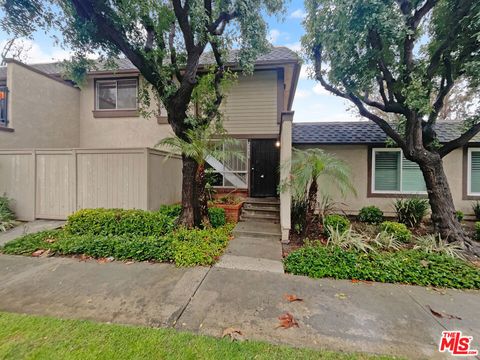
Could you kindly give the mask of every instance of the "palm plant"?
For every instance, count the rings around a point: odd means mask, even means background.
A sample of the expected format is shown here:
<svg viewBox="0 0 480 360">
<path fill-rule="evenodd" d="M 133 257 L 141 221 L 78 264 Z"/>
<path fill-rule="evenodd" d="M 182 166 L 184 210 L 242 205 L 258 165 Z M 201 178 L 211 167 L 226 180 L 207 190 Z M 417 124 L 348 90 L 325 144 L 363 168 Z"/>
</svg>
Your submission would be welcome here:
<svg viewBox="0 0 480 360">
<path fill-rule="evenodd" d="M 342 161 L 333 155 L 328 153 L 321 149 L 315 148 L 305 150 L 293 149 L 292 158 L 291 163 L 282 165 L 291 167 L 289 178 L 284 181 L 280 184 L 280 190 L 283 191 L 287 188 L 291 189 L 294 201 L 306 201 L 307 204 L 305 216 L 306 222 L 304 233 L 308 233 L 309 227 L 313 220 L 316 207 L 317 207 L 319 182 L 322 179 L 327 180 L 338 188 L 343 196 L 348 191 L 356 193 L 351 181 L 351 173 L 349 167 Z"/>
<path fill-rule="evenodd" d="M 205 170 L 208 158 L 213 158 L 221 162 L 233 157 L 242 158 L 243 154 L 235 150 L 234 147 L 239 141 L 227 136 L 226 132 L 220 126 L 200 126 L 193 129 L 187 130 L 185 139 L 177 136 L 168 137 L 161 140 L 156 147 L 167 147 L 187 158 L 193 159 L 198 164 L 195 180 L 194 189 L 195 195 L 198 199 L 198 209 L 191 209 L 191 211 L 198 211 L 202 220 L 203 226 L 210 226 L 208 214 L 208 195 L 206 189 L 206 177 Z M 228 150 L 224 150 L 224 145 L 231 145 Z"/>
</svg>

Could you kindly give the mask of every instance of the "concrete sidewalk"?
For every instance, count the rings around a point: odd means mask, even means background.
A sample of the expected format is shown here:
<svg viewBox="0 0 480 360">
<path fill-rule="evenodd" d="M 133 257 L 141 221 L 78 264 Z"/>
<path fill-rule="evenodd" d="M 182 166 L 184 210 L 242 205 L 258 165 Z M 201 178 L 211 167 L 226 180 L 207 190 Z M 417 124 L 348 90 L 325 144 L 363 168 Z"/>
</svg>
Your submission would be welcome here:
<svg viewBox="0 0 480 360">
<path fill-rule="evenodd" d="M 247 338 L 300 346 L 348 351 L 361 351 L 405 356 L 411 358 L 445 358 L 436 351 L 442 330 L 462 330 L 466 334 L 474 337 L 474 348 L 480 348 L 480 292 L 448 290 L 444 293 L 419 287 L 387 284 L 353 283 L 349 281 L 319 280 L 276 273 L 199 267 L 186 269 L 167 264 L 134 263 L 129 265 L 118 262 L 101 264 L 95 261 L 82 261 L 66 258 L 36 258 L 0 255 L 0 310 L 72 318 L 140 325 L 170 327 L 218 336 L 228 327 L 240 328 Z M 299 328 L 278 329 L 278 316 L 287 311 L 298 320 Z M 436 311 L 461 317 L 462 320 L 437 318 L 432 315 L 428 306 Z M 288 293 L 303 298 L 302 302 L 289 303 L 283 296 Z"/>
</svg>

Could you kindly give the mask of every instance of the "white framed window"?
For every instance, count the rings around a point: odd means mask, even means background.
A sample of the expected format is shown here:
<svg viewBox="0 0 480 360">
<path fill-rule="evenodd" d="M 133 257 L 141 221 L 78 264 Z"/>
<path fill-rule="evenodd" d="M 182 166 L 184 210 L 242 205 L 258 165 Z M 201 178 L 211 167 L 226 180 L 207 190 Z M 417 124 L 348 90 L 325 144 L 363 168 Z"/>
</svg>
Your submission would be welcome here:
<svg viewBox="0 0 480 360">
<path fill-rule="evenodd" d="M 480 148 L 468 148 L 468 162 L 467 183 L 467 195 L 480 196 Z"/>
<path fill-rule="evenodd" d="M 372 193 L 381 194 L 426 194 L 426 187 L 422 172 L 417 164 L 405 158 L 401 149 L 395 148 L 374 148 L 372 151 L 372 170 L 371 185 Z"/>
<path fill-rule="evenodd" d="M 223 148 L 223 151 L 227 151 L 231 154 L 224 159 L 220 160 L 210 157 L 206 159 L 208 172 L 207 180 L 212 186 L 221 187 L 243 189 L 248 189 L 248 139 L 238 139 L 234 144 L 222 144 Z"/>
<path fill-rule="evenodd" d="M 96 80 L 95 84 L 96 89 L 95 110 L 136 110 L 138 103 L 138 78 L 126 78 L 124 79 L 102 80 Z"/>
</svg>

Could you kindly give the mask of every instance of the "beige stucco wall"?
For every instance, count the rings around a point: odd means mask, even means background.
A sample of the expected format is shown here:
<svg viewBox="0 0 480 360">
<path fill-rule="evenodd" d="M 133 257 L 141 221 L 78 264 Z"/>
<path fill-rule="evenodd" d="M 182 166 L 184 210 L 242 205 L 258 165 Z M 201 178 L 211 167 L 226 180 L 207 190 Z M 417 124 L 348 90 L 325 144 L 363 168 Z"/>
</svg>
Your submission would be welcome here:
<svg viewBox="0 0 480 360">
<path fill-rule="evenodd" d="M 249 76 L 240 75 L 237 82 L 232 88 L 224 101 L 222 108 L 225 116 L 224 125 L 227 131 L 233 135 L 279 135 L 279 129 L 278 119 L 279 114 L 277 106 L 278 102 L 278 95 L 277 70 L 266 70 L 264 71 L 256 71 L 253 75 Z"/>
<path fill-rule="evenodd" d="M 27 148 L 48 148 L 77 147 L 79 143 L 79 114 L 80 94 L 79 90 L 61 82 L 52 79 L 15 62 L 10 62 L 7 66 L 7 84 L 9 91 L 8 111 L 9 127 L 14 129 L 14 132 L 8 132 L 0 131 L 0 149 Z"/>
<path fill-rule="evenodd" d="M 95 105 L 94 77 L 89 76 L 86 85 L 82 88 L 80 100 L 80 147 L 85 148 L 101 148 L 124 147 L 152 147 L 156 145 L 158 141 L 172 134 L 171 126 L 167 124 L 158 124 L 157 117 L 153 116 L 146 118 L 140 116 L 130 117 L 95 118 L 93 112 Z M 115 77 L 132 77 L 132 75 L 118 75 Z M 98 79 L 102 78 L 97 76 Z"/>
<path fill-rule="evenodd" d="M 233 86 L 222 105 L 224 113 L 224 126 L 231 135 L 267 135 L 274 136 L 279 134 L 277 99 L 278 95 L 277 70 L 267 70 L 265 71 L 257 71 L 251 76 L 240 75 L 237 82 Z M 94 79 L 100 79 L 100 77 L 89 76 L 87 83 L 82 89 L 80 99 L 80 147 L 85 148 L 93 147 L 97 148 L 122 147 L 153 147 L 162 139 L 173 134 L 169 124 L 158 124 L 155 115 L 149 118 L 137 117 L 127 117 L 95 118 L 93 114 L 95 103 Z M 130 77 L 133 75 L 117 75 L 117 77 Z M 164 111 L 161 115 L 166 115 Z"/>
<path fill-rule="evenodd" d="M 363 206 L 374 205 L 378 206 L 384 211 L 386 215 L 394 215 L 393 204 L 395 200 L 395 196 L 389 197 L 367 197 L 368 175 L 368 145 L 323 145 L 315 147 L 321 148 L 330 153 L 334 154 L 350 166 L 352 173 L 352 181 L 357 191 L 357 195 L 348 194 L 346 197 L 342 197 L 338 190 L 336 190 L 330 181 L 326 180 L 321 181 L 319 189 L 331 195 L 334 201 L 338 203 L 338 207 L 348 213 L 357 213 Z M 469 200 L 463 200 L 462 195 L 463 191 L 462 186 L 463 176 L 467 176 L 463 172 L 463 150 L 458 148 L 444 158 L 444 167 L 457 210 L 461 210 L 466 214 L 472 214 L 472 207 L 473 201 Z M 299 148 L 305 148 L 311 146 L 295 146 Z"/>
</svg>

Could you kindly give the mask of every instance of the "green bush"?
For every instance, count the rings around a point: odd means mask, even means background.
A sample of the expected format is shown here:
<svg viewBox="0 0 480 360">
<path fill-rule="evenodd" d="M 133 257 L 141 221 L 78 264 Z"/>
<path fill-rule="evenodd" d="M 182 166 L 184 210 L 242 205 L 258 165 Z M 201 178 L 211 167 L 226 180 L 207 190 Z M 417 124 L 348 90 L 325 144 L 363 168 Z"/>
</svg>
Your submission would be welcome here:
<svg viewBox="0 0 480 360">
<path fill-rule="evenodd" d="M 211 207 L 213 208 L 209 208 L 209 217 L 212 227 L 216 228 L 222 226 L 226 225 L 226 220 L 225 209 L 220 208 Z M 160 213 L 172 219 L 177 219 L 181 212 L 181 205 L 177 204 L 175 205 L 162 205 L 158 211 Z"/>
<path fill-rule="evenodd" d="M 330 215 L 326 215 L 324 218 L 323 222 L 324 230 L 324 234 L 328 237 L 330 237 L 330 229 L 336 230 L 340 233 L 342 233 L 348 230 L 350 226 L 350 221 L 344 216 L 336 214 L 332 214 Z"/>
<path fill-rule="evenodd" d="M 475 215 L 476 220 L 480 220 L 480 201 L 477 201 L 472 205 L 472 209 Z"/>
<path fill-rule="evenodd" d="M 180 204 L 177 204 L 173 205 L 161 205 L 158 211 L 160 213 L 168 217 L 173 218 L 177 218 L 180 214 L 182 209 Z"/>
<path fill-rule="evenodd" d="M 374 206 L 366 206 L 361 209 L 358 215 L 358 218 L 360 222 L 368 223 L 373 224 L 377 224 L 382 222 L 384 218 L 384 213 L 378 207 Z"/>
<path fill-rule="evenodd" d="M 306 246 L 289 254 L 284 261 L 286 271 L 293 274 L 309 276 L 315 278 L 331 277 L 337 279 L 353 279 L 394 283 L 402 283 L 426 286 L 444 287 L 466 289 L 480 289 L 480 270 L 464 261 L 443 254 L 431 253 L 415 250 L 402 250 L 394 252 L 365 252 L 353 250 L 344 250 L 337 247 Z"/>
<path fill-rule="evenodd" d="M 15 215 L 13 211 L 11 210 L 10 205 L 10 199 L 5 196 L 0 196 L 0 231 L 5 231 L 15 226 L 15 222 L 14 221 Z"/>
<path fill-rule="evenodd" d="M 228 225 L 215 229 L 190 229 L 180 229 L 163 236 L 97 235 L 93 234 L 77 235 L 61 230 L 45 231 L 27 235 L 8 243 L 1 249 L 4 254 L 30 255 L 37 250 L 50 250 L 53 254 L 64 255 L 78 255 L 82 254 L 96 258 L 103 258 L 112 257 L 117 260 L 156 261 L 162 262 L 173 261 L 179 266 L 210 265 L 214 263 L 223 252 L 228 243 L 232 226 Z"/>
<path fill-rule="evenodd" d="M 390 221 L 386 221 L 382 223 L 381 224 L 381 230 L 386 233 L 393 236 L 396 240 L 406 243 L 410 241 L 412 236 L 412 235 L 411 231 L 407 228 L 405 224 Z"/>
<path fill-rule="evenodd" d="M 211 265 L 215 263 L 222 254 L 228 243 L 230 237 L 231 225 L 214 229 L 195 229 L 191 230 L 181 229 L 169 235 L 169 240 L 172 244 L 174 251 L 173 259 L 177 266 Z"/>
<path fill-rule="evenodd" d="M 459 222 L 461 222 L 464 218 L 464 213 L 462 211 L 458 210 L 456 212 L 456 217 Z"/>
<path fill-rule="evenodd" d="M 480 222 L 475 222 L 475 228 L 476 238 L 479 242 L 480 240 Z"/>
<path fill-rule="evenodd" d="M 212 228 L 217 228 L 225 225 L 226 223 L 226 216 L 225 209 L 221 208 L 211 207 L 213 208 L 209 208 L 209 217 L 211 224 Z"/>
<path fill-rule="evenodd" d="M 100 208 L 96 209 L 86 209 L 80 210 L 68 217 L 67 223 L 65 228 L 69 233 L 77 235 L 84 235 L 88 234 L 95 235 L 108 236 L 112 235 L 116 236 L 120 235 L 137 236 L 160 236 L 165 234 L 173 229 L 175 219 L 160 212 L 153 212 L 140 210 L 107 209 Z"/>
<path fill-rule="evenodd" d="M 429 204 L 428 199 L 416 198 L 410 198 L 408 199 L 399 199 L 395 201 L 394 206 L 397 216 L 399 222 L 404 224 L 410 227 L 416 227 L 422 220 L 426 215 L 429 208 Z"/>
</svg>

